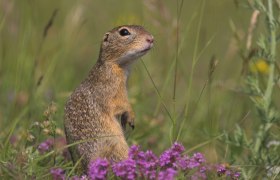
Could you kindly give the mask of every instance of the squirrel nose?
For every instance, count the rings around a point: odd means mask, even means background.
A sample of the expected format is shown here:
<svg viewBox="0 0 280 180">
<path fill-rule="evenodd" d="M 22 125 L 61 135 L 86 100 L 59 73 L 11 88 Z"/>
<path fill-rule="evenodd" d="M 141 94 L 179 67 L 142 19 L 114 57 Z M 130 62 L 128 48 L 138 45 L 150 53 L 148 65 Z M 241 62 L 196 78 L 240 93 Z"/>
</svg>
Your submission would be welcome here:
<svg viewBox="0 0 280 180">
<path fill-rule="evenodd" d="M 146 38 L 146 41 L 150 43 L 153 43 L 154 41 L 154 40 L 153 36 L 150 36 Z"/>
</svg>

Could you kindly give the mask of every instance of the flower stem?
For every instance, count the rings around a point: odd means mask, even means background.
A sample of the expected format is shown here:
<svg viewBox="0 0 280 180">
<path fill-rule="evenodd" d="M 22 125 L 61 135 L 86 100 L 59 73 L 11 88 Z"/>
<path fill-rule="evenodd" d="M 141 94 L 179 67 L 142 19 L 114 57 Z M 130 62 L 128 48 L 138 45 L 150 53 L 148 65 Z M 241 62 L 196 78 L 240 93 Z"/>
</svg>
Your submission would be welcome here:
<svg viewBox="0 0 280 180">
<path fill-rule="evenodd" d="M 263 110 L 265 115 L 263 120 L 264 124 L 261 125 L 258 130 L 255 144 L 254 149 L 255 153 L 259 152 L 261 147 L 270 128 L 272 126 L 271 121 L 274 117 L 270 117 L 270 108 L 272 98 L 273 88 L 275 84 L 274 81 L 275 58 L 276 54 L 276 30 L 274 21 L 273 10 L 273 0 L 268 0 L 268 13 L 267 11 L 269 24 L 270 42 L 269 46 L 270 60 L 269 71 L 269 75 L 265 92 L 264 96 L 264 100 L 265 104 Z"/>
<path fill-rule="evenodd" d="M 276 47 L 276 31 L 273 14 L 273 4 L 272 0 L 268 0 L 268 18 L 269 22 L 270 38 L 270 63 L 269 76 L 265 93 L 265 99 L 267 103 L 266 104 L 265 109 L 266 107 L 265 112 L 268 113 L 269 107 L 271 103 L 271 98 L 273 90 L 274 84 L 274 73 L 275 65 Z"/>
</svg>

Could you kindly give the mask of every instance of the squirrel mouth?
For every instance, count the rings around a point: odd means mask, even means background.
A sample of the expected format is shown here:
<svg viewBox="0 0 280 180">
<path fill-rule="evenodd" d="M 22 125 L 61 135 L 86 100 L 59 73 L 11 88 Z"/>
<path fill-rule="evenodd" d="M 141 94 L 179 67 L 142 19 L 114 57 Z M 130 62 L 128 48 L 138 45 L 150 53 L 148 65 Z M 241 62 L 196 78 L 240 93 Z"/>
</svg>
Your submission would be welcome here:
<svg viewBox="0 0 280 180">
<path fill-rule="evenodd" d="M 146 48 L 145 49 L 140 51 L 141 52 L 146 52 L 150 50 L 152 48 L 150 47 Z"/>
<path fill-rule="evenodd" d="M 147 46 L 147 47 L 140 51 L 140 52 L 144 52 L 143 53 L 148 51 L 153 47 L 153 43 L 152 43 Z"/>
</svg>

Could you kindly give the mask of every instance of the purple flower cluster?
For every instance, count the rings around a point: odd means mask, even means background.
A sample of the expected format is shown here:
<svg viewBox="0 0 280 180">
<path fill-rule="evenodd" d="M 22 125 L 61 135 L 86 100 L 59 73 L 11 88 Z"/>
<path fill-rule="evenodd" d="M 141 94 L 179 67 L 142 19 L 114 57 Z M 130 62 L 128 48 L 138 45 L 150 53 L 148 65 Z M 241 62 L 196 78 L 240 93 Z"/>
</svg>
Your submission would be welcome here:
<svg viewBox="0 0 280 180">
<path fill-rule="evenodd" d="M 185 149 L 182 144 L 175 142 L 172 147 L 164 152 L 163 153 L 160 157 L 160 167 L 163 169 L 172 168 L 175 170 L 188 171 L 196 168 L 200 168 L 198 172 L 204 176 L 203 174 L 207 173 L 206 172 L 206 168 L 204 165 L 204 164 L 206 161 L 202 153 L 196 153 L 191 157 L 187 156 L 182 153 L 186 150 Z"/>
<path fill-rule="evenodd" d="M 60 168 L 54 168 L 50 170 L 50 174 L 52 175 L 53 179 L 54 180 L 65 180 L 66 177 L 65 176 L 64 170 Z"/>
<path fill-rule="evenodd" d="M 39 153 L 42 154 L 50 150 L 52 147 L 54 143 L 53 139 L 47 139 L 47 140 L 42 142 L 42 143 L 39 144 L 38 149 Z"/>
<path fill-rule="evenodd" d="M 231 179 L 239 179 L 240 175 L 240 172 L 234 171 L 232 170 L 224 164 L 220 164 L 222 165 L 217 165 L 216 167 L 217 175 L 220 176 L 224 176 L 231 177 Z"/>
<path fill-rule="evenodd" d="M 186 156 L 182 156 L 183 151 L 184 153 L 185 148 L 180 144 L 176 142 L 175 142 L 171 148 L 163 152 L 159 159 L 159 161 L 160 167 L 161 167 L 165 169 L 169 168 L 178 169 L 178 165 L 184 162 L 180 162 L 182 161 L 186 161 L 184 160 L 188 158 Z"/>
<path fill-rule="evenodd" d="M 67 180 L 65 179 L 74 180 L 89 180 L 88 176 L 84 175 L 80 177 L 78 176 L 73 176 L 69 178 L 67 178 L 64 170 L 60 168 L 53 168 L 50 171 L 51 176 L 52 174 L 52 180 Z M 90 177 L 90 179 L 95 179 L 91 177 Z"/>
<path fill-rule="evenodd" d="M 135 146 L 131 146 L 129 153 L 129 158 L 133 159 L 135 161 L 138 168 L 138 173 L 140 177 L 144 177 L 147 179 L 155 179 L 158 167 L 159 161 L 157 157 L 153 152 L 149 150 L 145 152 L 141 151 L 139 146 L 133 145 Z"/>
<path fill-rule="evenodd" d="M 76 176 L 70 177 L 69 180 L 89 180 L 88 176 L 84 175 L 80 176 L 82 177 Z"/>
<path fill-rule="evenodd" d="M 116 176 L 122 178 L 120 179 L 133 180 L 137 177 L 136 170 L 136 162 L 133 160 L 129 158 L 126 160 L 122 161 L 118 163 L 113 164 L 112 167 L 113 171 Z"/>
<path fill-rule="evenodd" d="M 165 170 L 160 171 L 158 176 L 158 180 L 173 180 L 177 173 L 177 171 L 171 168 L 168 168 Z"/>
<path fill-rule="evenodd" d="M 124 160 L 120 162 L 110 162 L 105 159 L 96 159 L 95 161 L 91 161 L 89 165 L 86 179 L 99 180 L 104 180 L 111 176 L 111 175 L 125 180 L 144 179 L 172 180 L 179 176 L 180 178 L 187 179 L 196 180 L 207 179 L 207 175 L 211 174 L 217 177 L 222 177 L 220 176 L 228 177 L 231 179 L 239 179 L 241 173 L 231 170 L 229 166 L 221 165 L 211 165 L 207 164 L 204 156 L 200 153 L 195 153 L 191 156 L 184 154 L 185 149 L 183 145 L 177 142 L 175 142 L 172 147 L 163 152 L 158 158 L 153 152 L 149 150 L 145 152 L 140 150 L 140 147 L 135 145 L 131 146 L 128 159 Z M 58 180 L 65 178 L 65 175 L 62 169 L 52 169 L 51 172 L 53 179 Z M 76 177 L 72 177 L 72 180 L 81 180 L 85 178 Z"/>
<path fill-rule="evenodd" d="M 98 159 L 94 161 L 89 164 L 88 176 L 92 179 L 95 180 L 102 180 L 106 179 L 107 174 L 109 166 L 109 162 L 106 160 L 102 159 Z"/>
</svg>

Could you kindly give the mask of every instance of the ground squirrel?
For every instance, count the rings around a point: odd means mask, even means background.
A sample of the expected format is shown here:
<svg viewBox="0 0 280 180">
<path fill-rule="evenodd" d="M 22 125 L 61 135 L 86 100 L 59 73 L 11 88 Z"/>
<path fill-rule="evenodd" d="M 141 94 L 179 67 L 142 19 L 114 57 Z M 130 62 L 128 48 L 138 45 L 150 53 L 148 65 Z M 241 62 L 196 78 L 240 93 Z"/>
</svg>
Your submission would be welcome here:
<svg viewBox="0 0 280 180">
<path fill-rule="evenodd" d="M 64 122 L 66 138 L 68 144 L 84 141 L 75 145 L 70 148 L 71 155 L 74 162 L 83 157 L 82 162 L 83 170 L 87 169 L 89 161 L 99 157 L 114 161 L 119 161 L 128 158 L 128 146 L 123 133 L 123 129 L 127 123 L 134 129 L 134 113 L 131 106 L 128 101 L 127 90 L 127 81 L 131 63 L 148 52 L 153 47 L 153 36 L 142 27 L 135 25 L 127 25 L 117 27 L 108 32 L 104 35 L 99 54 L 99 58 L 87 77 L 73 93 L 70 97 L 66 104 Z M 118 116 L 121 120 L 121 123 L 118 122 Z"/>
</svg>

